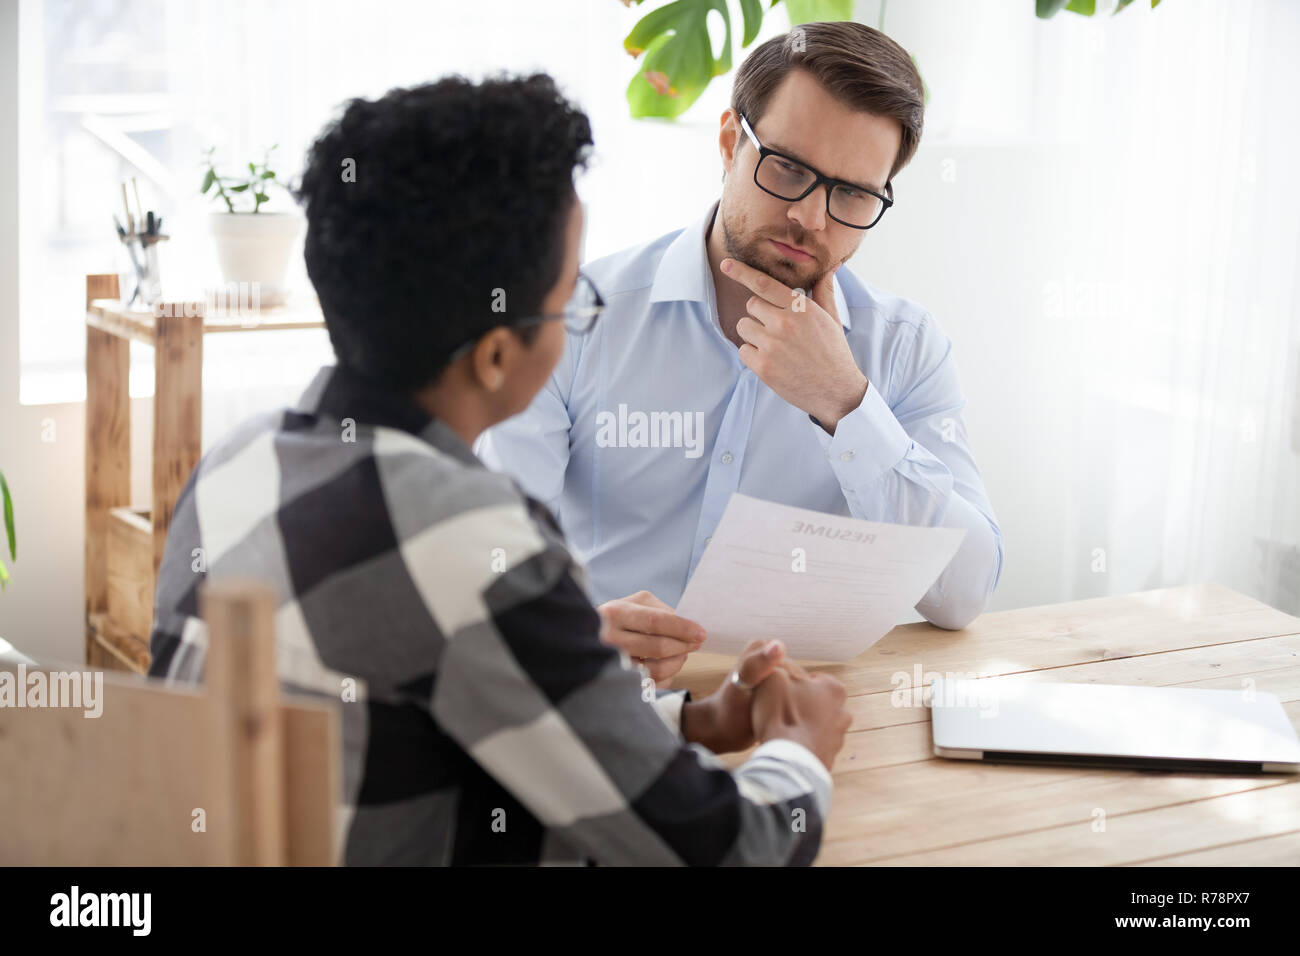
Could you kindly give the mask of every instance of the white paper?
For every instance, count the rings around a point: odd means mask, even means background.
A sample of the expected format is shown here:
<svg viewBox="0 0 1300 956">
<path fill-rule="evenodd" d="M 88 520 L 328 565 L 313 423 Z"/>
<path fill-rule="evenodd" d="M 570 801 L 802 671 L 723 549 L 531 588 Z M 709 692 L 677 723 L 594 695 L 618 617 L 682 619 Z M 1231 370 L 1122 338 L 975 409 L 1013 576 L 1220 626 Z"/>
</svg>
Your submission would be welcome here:
<svg viewBox="0 0 1300 956">
<path fill-rule="evenodd" d="M 779 504 L 734 493 L 677 606 L 677 614 L 700 623 L 708 632 L 702 652 L 736 654 L 754 639 L 783 640 L 789 657 L 810 660 L 841 661 L 856 657 L 888 633 L 926 593 L 956 553 L 966 533 L 965 529 L 922 527 L 873 522 Z"/>
</svg>

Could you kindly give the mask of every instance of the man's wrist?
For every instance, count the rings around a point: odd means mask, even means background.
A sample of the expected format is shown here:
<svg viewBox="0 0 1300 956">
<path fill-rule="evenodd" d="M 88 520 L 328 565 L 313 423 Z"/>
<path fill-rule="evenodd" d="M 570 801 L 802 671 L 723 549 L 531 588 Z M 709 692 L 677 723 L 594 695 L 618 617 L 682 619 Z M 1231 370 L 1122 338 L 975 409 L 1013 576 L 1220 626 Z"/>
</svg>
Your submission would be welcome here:
<svg viewBox="0 0 1300 956">
<path fill-rule="evenodd" d="M 869 387 L 869 381 L 865 376 L 861 376 L 860 384 L 855 385 L 853 389 L 847 391 L 833 403 L 829 403 L 827 408 L 812 414 L 813 419 L 827 432 L 833 435 L 840 420 L 849 414 L 860 406 Z"/>
<path fill-rule="evenodd" d="M 688 701 L 682 705 L 680 726 L 683 738 L 688 742 L 701 744 L 712 749 L 711 744 L 716 733 L 716 713 L 711 699 Z"/>
</svg>

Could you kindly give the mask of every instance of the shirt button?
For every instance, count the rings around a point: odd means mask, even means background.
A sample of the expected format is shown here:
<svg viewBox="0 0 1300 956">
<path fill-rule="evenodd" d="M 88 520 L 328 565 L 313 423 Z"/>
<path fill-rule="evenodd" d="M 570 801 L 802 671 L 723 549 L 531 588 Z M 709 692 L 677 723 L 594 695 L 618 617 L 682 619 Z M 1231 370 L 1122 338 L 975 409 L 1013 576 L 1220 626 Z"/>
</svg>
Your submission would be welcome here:
<svg viewBox="0 0 1300 956">
<path fill-rule="evenodd" d="M 731 464 L 734 459 L 732 453 L 728 452 L 724 452 L 721 456 L 720 460 L 722 464 Z"/>
<path fill-rule="evenodd" d="M 844 462 L 848 462 L 852 460 L 854 456 L 853 451 L 846 451 L 840 454 L 840 460 Z"/>
</svg>

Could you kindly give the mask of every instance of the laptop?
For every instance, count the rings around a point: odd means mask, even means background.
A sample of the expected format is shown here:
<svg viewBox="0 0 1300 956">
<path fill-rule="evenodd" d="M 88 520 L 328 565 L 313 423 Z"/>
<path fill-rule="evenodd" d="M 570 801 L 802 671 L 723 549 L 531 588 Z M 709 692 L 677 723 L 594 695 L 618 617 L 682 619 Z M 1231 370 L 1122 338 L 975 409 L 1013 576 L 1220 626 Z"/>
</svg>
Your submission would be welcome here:
<svg viewBox="0 0 1300 956">
<path fill-rule="evenodd" d="M 934 752 L 939 757 L 1012 763 L 1246 773 L 1300 773 L 1300 740 L 1277 695 L 1259 691 L 1060 683 L 1002 678 L 963 680 L 939 678 L 932 683 L 931 710 Z"/>
</svg>

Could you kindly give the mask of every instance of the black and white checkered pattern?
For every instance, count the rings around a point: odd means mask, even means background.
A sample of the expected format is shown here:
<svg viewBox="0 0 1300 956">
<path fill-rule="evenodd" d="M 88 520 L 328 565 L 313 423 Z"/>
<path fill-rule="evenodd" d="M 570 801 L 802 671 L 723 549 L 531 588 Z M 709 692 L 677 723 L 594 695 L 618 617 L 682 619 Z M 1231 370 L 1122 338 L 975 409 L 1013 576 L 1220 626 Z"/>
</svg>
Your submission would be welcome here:
<svg viewBox="0 0 1300 956">
<path fill-rule="evenodd" d="M 829 774 L 808 749 L 789 741 L 770 741 L 734 772 L 679 734 L 680 692 L 644 701 L 642 673 L 599 638 L 600 618 L 588 599 L 584 570 L 571 558 L 553 516 L 505 476 L 486 470 L 458 435 L 415 405 L 339 367 L 322 368 L 296 408 L 255 418 L 207 452 L 178 499 L 159 574 L 150 673 L 190 682 L 200 678 L 207 631 L 197 615 L 197 588 L 205 577 L 257 577 L 277 593 L 277 665 L 283 688 L 343 702 L 344 774 L 339 846 L 347 864 L 448 864 L 586 862 L 609 864 L 795 864 L 813 861 L 832 792 Z"/>
</svg>

